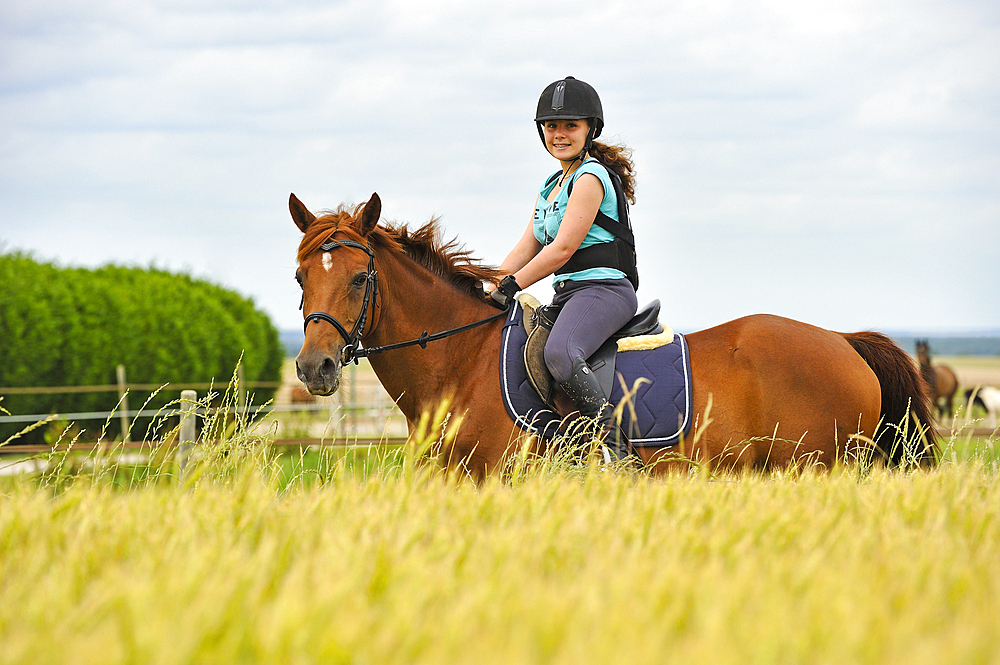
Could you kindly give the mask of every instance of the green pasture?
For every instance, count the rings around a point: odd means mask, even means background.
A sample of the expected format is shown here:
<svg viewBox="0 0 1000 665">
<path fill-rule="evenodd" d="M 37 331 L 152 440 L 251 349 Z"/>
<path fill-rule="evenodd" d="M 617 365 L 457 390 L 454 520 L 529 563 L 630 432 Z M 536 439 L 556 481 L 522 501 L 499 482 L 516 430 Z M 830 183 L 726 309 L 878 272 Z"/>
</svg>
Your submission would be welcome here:
<svg viewBox="0 0 1000 665">
<path fill-rule="evenodd" d="M 38 471 L 0 479 L 0 663 L 667 663 L 1000 663 L 1000 486 L 995 437 L 951 436 L 941 466 L 929 471 L 849 467 L 767 475 L 718 475 L 693 466 L 691 472 L 662 478 L 576 459 L 517 457 L 502 476 L 479 486 L 427 463 L 427 444 L 388 449 L 299 451 L 281 455 L 263 438 L 245 434 L 248 423 L 207 424 L 202 440 L 215 440 L 223 427 L 222 444 L 200 443 L 182 472 L 172 452 L 154 451 L 142 464 L 128 464 L 111 451 L 97 456 L 56 453 L 40 456 Z"/>
</svg>

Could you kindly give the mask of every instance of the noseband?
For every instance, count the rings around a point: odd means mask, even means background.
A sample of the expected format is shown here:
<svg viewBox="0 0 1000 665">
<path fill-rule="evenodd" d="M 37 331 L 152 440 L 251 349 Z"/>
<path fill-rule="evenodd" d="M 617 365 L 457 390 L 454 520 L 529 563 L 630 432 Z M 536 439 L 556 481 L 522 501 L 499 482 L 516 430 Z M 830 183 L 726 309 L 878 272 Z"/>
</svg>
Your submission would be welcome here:
<svg viewBox="0 0 1000 665">
<path fill-rule="evenodd" d="M 345 327 L 333 317 L 327 313 L 319 311 L 306 314 L 303 328 L 305 332 L 310 322 L 326 321 L 335 327 L 345 340 L 345 345 L 342 351 L 341 360 L 343 366 L 353 361 L 357 363 L 359 355 L 360 338 L 364 335 L 369 305 L 374 301 L 374 305 L 378 307 L 378 279 L 374 264 L 374 253 L 370 247 L 349 239 L 337 241 L 332 238 L 319 247 L 321 251 L 329 251 L 339 246 L 356 248 L 365 252 L 369 257 L 366 279 L 365 292 L 359 316 L 352 330 L 349 334 Z"/>
</svg>

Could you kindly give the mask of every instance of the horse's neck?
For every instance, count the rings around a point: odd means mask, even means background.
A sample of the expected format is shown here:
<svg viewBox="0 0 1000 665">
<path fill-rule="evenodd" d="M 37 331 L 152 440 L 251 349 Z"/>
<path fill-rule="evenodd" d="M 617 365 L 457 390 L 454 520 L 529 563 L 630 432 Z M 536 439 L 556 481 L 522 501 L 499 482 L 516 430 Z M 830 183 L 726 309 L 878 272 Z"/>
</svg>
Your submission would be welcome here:
<svg viewBox="0 0 1000 665">
<path fill-rule="evenodd" d="M 364 341 L 366 347 L 384 346 L 418 339 L 423 332 L 434 334 L 484 318 L 497 311 L 460 292 L 440 277 L 429 272 L 406 257 L 393 256 L 379 268 L 383 274 L 380 312 L 375 328 Z M 466 355 L 461 349 L 473 349 L 494 326 L 484 326 L 445 339 L 428 342 L 425 349 L 417 345 L 370 356 L 371 365 L 386 390 L 407 417 L 412 420 L 418 418 L 425 409 L 432 408 L 448 397 L 461 376 L 458 367 Z"/>
<path fill-rule="evenodd" d="M 927 384 L 933 389 L 936 384 L 936 378 L 934 368 L 927 362 L 922 361 L 920 366 L 921 374 Z"/>
</svg>

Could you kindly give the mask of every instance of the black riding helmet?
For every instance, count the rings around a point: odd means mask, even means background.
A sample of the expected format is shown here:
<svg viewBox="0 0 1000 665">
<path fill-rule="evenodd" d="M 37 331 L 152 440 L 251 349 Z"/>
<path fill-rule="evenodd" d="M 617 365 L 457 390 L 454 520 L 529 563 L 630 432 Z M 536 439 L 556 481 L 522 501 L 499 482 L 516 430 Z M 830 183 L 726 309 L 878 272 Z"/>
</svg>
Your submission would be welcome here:
<svg viewBox="0 0 1000 665">
<path fill-rule="evenodd" d="M 567 75 L 565 79 L 554 82 L 545 88 L 538 101 L 535 119 L 537 129 L 544 146 L 543 124 L 549 120 L 561 120 L 588 119 L 590 126 L 585 150 L 589 152 L 592 140 L 600 136 L 604 124 L 602 104 L 596 91 L 591 85 Z"/>
</svg>

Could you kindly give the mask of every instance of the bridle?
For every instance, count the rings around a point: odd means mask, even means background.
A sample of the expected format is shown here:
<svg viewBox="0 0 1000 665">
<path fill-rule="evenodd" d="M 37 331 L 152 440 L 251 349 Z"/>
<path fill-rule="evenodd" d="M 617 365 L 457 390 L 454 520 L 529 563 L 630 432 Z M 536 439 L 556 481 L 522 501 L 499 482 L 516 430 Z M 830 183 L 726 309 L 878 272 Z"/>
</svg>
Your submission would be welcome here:
<svg viewBox="0 0 1000 665">
<path fill-rule="evenodd" d="M 318 248 L 323 251 L 329 251 L 338 246 L 355 248 L 363 251 L 368 255 L 369 259 L 366 278 L 365 291 L 360 314 L 349 334 L 346 329 L 339 321 L 327 313 L 319 311 L 312 312 L 305 316 L 303 330 L 305 331 L 310 322 L 325 321 L 333 325 L 345 340 L 345 346 L 342 351 L 341 358 L 342 364 L 349 364 L 352 360 L 357 363 L 358 358 L 366 355 L 360 347 L 360 340 L 364 333 L 369 305 L 378 306 L 378 277 L 374 265 L 374 252 L 369 246 L 349 239 L 337 240 L 331 238 Z M 304 305 L 304 295 L 300 308 Z"/>
<path fill-rule="evenodd" d="M 333 325 L 345 340 L 345 345 L 341 353 L 341 363 L 346 365 L 353 361 L 356 365 L 360 358 L 378 354 L 387 351 L 417 345 L 426 350 L 428 341 L 435 341 L 477 327 L 506 316 L 509 307 L 494 315 L 459 327 L 429 335 L 425 330 L 418 339 L 371 348 L 362 348 L 359 343 L 364 332 L 369 304 L 378 307 L 378 276 L 374 264 L 374 252 L 369 246 L 349 239 L 339 241 L 332 238 L 318 248 L 323 251 L 329 251 L 338 246 L 357 248 L 365 252 L 369 258 L 367 270 L 365 292 L 359 316 L 350 334 L 339 321 L 327 313 L 319 311 L 306 314 L 303 327 L 304 333 L 311 321 L 324 321 Z M 300 309 L 304 306 L 304 297 Z"/>
</svg>

